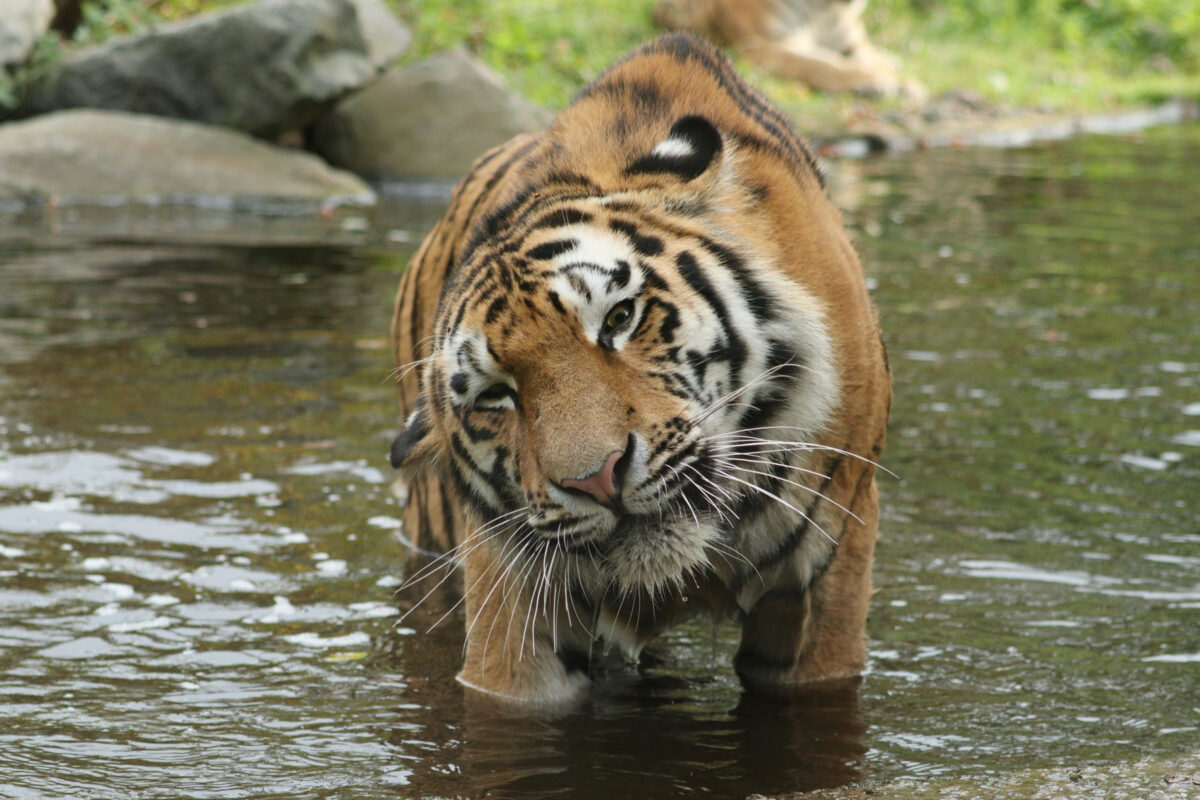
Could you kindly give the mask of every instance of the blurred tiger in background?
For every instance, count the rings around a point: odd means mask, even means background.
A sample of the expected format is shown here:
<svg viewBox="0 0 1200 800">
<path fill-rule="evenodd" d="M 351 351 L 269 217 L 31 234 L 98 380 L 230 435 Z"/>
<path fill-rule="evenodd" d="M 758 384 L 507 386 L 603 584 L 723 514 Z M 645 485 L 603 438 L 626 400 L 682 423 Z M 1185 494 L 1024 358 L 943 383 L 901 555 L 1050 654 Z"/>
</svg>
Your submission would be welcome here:
<svg viewBox="0 0 1200 800">
<path fill-rule="evenodd" d="M 862 18 L 867 0 L 659 0 L 653 15 L 659 27 L 698 32 L 732 48 L 739 54 L 770 73 L 783 78 L 803 82 L 814 89 L 827 92 L 855 91 L 888 96 L 902 95 L 915 100 L 923 100 L 927 94 L 920 82 L 899 76 L 897 59 L 870 44 Z"/>
<path fill-rule="evenodd" d="M 477 691 L 527 704 L 556 705 L 581 696 L 604 656 L 634 663 L 645 644 L 672 624 L 696 614 L 739 620 L 743 632 L 734 667 L 748 686 L 777 690 L 861 671 L 878 511 L 874 475 L 882 448 L 891 393 L 884 347 L 859 264 L 812 154 L 785 117 L 742 79 L 718 49 L 694 35 L 671 34 L 635 51 L 590 84 L 541 134 L 519 137 L 483 155 L 456 189 L 450 207 L 416 254 L 399 287 L 392 330 L 405 425 L 390 454 L 408 487 L 403 526 L 419 546 L 443 551 L 464 569 L 466 642 L 460 683 Z"/>
</svg>

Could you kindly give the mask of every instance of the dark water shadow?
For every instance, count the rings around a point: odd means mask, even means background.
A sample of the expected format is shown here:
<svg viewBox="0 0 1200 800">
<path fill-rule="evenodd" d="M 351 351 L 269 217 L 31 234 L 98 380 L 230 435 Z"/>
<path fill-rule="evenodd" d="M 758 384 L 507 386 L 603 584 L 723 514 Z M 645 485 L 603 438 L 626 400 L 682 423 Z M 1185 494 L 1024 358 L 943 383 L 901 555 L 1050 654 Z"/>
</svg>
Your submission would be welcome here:
<svg viewBox="0 0 1200 800">
<path fill-rule="evenodd" d="M 398 724 L 388 729 L 387 740 L 404 757 L 413 759 L 414 772 L 402 795 L 506 798 L 593 797 L 743 797 L 753 793 L 795 792 L 838 786 L 862 779 L 867 726 L 860 706 L 861 679 L 828 682 L 780 697 L 731 691 L 716 677 L 685 677 L 651 667 L 609 673 L 595 681 L 590 699 L 578 709 L 553 713 L 521 711 L 464 689 L 452 677 L 460 665 L 463 620 L 453 614 L 428 631 L 455 602 L 455 590 L 447 584 L 403 622 L 414 632 L 380 644 L 390 652 L 390 668 L 409 677 Z"/>
<path fill-rule="evenodd" d="M 781 700 L 743 695 L 736 707 L 722 714 L 665 700 L 678 693 L 678 678 L 638 679 L 611 698 L 604 689 L 589 708 L 554 720 L 522 720 L 474 697 L 466 699 L 464 768 L 475 794 L 501 798 L 576 796 L 583 792 L 596 797 L 740 797 L 756 792 L 802 791 L 841 785 L 859 779 L 865 727 L 859 708 L 857 683 L 842 683 Z"/>
</svg>

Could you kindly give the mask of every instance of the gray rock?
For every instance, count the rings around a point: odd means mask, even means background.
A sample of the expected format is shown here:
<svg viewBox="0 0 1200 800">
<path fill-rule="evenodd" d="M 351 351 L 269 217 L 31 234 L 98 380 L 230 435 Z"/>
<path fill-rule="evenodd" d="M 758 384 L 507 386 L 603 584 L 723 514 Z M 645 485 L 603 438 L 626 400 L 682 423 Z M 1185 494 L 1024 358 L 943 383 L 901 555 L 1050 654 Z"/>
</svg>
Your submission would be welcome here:
<svg viewBox="0 0 1200 800">
<path fill-rule="evenodd" d="M 334 202 L 374 203 L 374 194 L 357 176 L 331 168 L 310 153 L 273 146 L 241 133 L 206 125 L 112 111 L 68 110 L 0 126 L 0 198 L 50 198 L 79 201 L 193 202 L 204 199 L 247 200 L 276 200 L 319 203 Z"/>
<path fill-rule="evenodd" d="M 53 0 L 0 0 L 0 67 L 23 64 L 30 54 L 37 39 L 48 30 L 55 11 Z"/>
<path fill-rule="evenodd" d="M 52 75 L 30 89 L 17 113 L 23 116 L 74 107 L 106 108 L 224 125 L 267 138 L 308 125 L 343 95 L 370 82 L 389 62 L 404 52 L 410 41 L 409 32 L 383 7 L 383 0 L 262 0 L 166 25 L 145 34 L 119 37 L 64 58 Z"/>
<path fill-rule="evenodd" d="M 378 70 L 384 69 L 406 52 L 411 44 L 411 35 L 407 28 L 393 15 L 384 0 L 353 0 L 357 13 L 361 30 L 366 42 L 368 57 Z"/>
<path fill-rule="evenodd" d="M 486 150 L 519 134 L 540 130 L 550 122 L 553 115 L 507 88 L 490 68 L 459 47 L 403 67 L 393 68 L 365 89 L 340 102 L 314 129 L 313 149 L 335 165 L 372 179 L 427 179 L 459 177 Z"/>
</svg>

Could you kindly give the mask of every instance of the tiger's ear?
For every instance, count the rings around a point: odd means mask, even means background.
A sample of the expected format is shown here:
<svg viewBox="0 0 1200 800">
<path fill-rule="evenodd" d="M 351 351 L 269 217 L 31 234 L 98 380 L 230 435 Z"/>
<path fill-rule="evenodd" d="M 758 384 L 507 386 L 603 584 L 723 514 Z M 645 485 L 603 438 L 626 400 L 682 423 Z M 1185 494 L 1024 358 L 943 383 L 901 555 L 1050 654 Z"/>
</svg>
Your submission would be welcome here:
<svg viewBox="0 0 1200 800">
<path fill-rule="evenodd" d="M 424 397 L 418 399 L 414 409 L 408 416 L 403 430 L 392 443 L 390 450 L 390 462 L 392 467 L 411 469 L 431 456 L 436 448 Z"/>
<path fill-rule="evenodd" d="M 707 171 L 718 162 L 722 151 L 722 136 L 710 121 L 700 116 L 688 116 L 680 119 L 674 123 L 665 139 L 661 141 L 648 153 L 638 158 L 626 170 L 627 174 L 666 173 L 674 174 L 686 181 L 692 181 Z"/>
</svg>

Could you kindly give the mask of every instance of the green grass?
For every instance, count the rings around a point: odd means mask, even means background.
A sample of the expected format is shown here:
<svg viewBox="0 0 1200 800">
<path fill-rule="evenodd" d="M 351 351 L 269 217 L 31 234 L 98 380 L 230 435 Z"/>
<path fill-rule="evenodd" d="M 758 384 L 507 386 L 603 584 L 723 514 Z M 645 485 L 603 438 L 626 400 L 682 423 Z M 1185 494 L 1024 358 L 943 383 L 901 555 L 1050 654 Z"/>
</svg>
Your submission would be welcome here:
<svg viewBox="0 0 1200 800">
<path fill-rule="evenodd" d="M 877 41 L 900 55 L 910 70 L 935 92 L 963 86 L 980 92 L 996 102 L 1033 107 L 1046 104 L 1066 110 L 1095 109 L 1179 95 L 1200 97 L 1200 4 L 1170 0 L 974 0 L 959 2 L 931 0 L 876 0 L 868 10 L 868 25 Z"/>
<path fill-rule="evenodd" d="M 867 11 L 867 26 L 875 42 L 899 56 L 906 72 L 925 83 L 934 94 L 953 89 L 971 89 L 1000 104 L 1085 112 L 1176 96 L 1200 97 L 1200 4 L 1173 0 L 873 0 Z M 654 0 L 397 0 L 396 9 L 416 32 L 415 57 L 463 42 L 530 98 L 552 108 L 561 108 L 579 87 L 597 75 L 613 59 L 657 34 L 650 20 Z M 744 63 L 739 65 L 786 109 L 820 119 L 843 120 L 861 112 L 865 102 L 856 98 L 823 96 L 765 75 Z"/>
<path fill-rule="evenodd" d="M 533 101 L 552 108 L 562 108 L 577 89 L 589 82 L 617 57 L 657 34 L 650 19 L 655 0 L 416 0 L 396 0 L 397 14 L 414 28 L 414 58 L 464 42 Z"/>
</svg>

